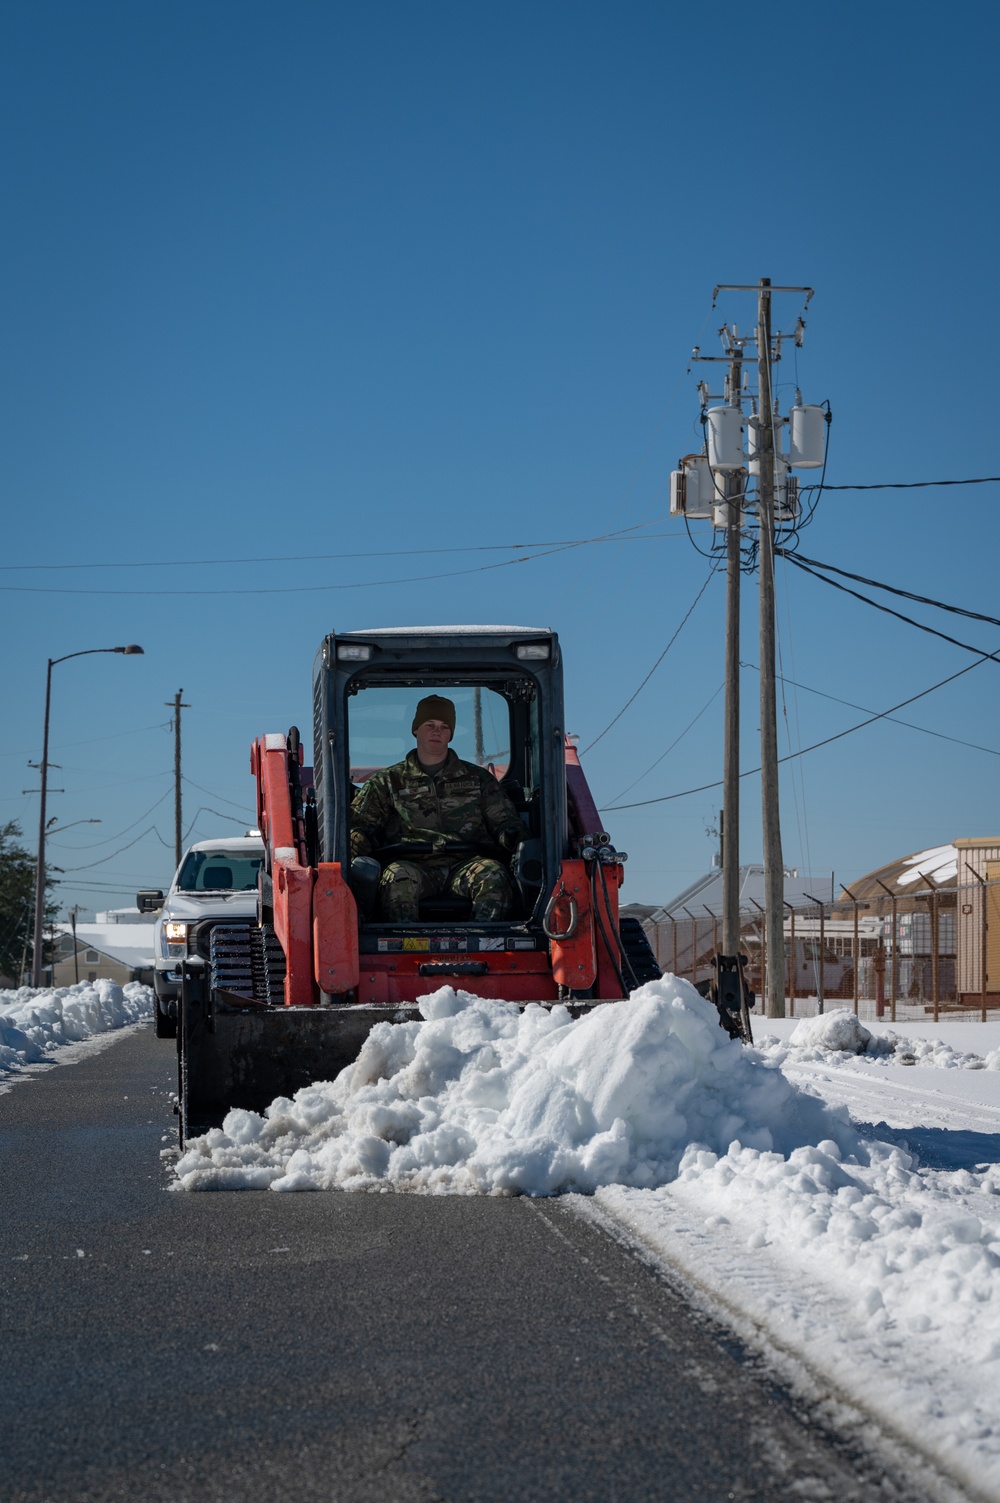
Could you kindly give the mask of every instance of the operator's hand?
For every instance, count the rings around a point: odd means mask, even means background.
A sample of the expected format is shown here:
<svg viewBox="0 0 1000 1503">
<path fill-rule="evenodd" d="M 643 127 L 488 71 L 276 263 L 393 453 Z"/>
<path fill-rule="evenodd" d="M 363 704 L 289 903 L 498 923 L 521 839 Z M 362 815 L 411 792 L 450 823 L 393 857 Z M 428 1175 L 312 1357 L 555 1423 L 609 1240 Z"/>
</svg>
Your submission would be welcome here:
<svg viewBox="0 0 1000 1503">
<path fill-rule="evenodd" d="M 522 824 L 517 827 L 510 827 L 501 832 L 498 838 L 498 843 L 507 854 L 512 855 L 528 837 L 528 832 Z"/>
<path fill-rule="evenodd" d="M 371 854 L 372 847 L 366 835 L 359 829 L 351 830 L 349 838 L 350 847 L 351 858 L 367 856 Z"/>
</svg>

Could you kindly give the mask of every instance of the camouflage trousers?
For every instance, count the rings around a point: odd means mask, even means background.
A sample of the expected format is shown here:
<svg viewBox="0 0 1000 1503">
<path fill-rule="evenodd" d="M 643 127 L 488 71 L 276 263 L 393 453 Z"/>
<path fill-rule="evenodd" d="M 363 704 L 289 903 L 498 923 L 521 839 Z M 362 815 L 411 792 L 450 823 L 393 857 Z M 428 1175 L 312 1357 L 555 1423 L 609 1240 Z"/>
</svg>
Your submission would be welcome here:
<svg viewBox="0 0 1000 1503">
<path fill-rule="evenodd" d="M 418 920 L 418 906 L 421 898 L 447 894 L 470 898 L 474 919 L 491 920 L 508 917 L 512 906 L 512 887 L 507 873 L 499 861 L 486 857 L 475 857 L 458 863 L 395 861 L 388 864 L 381 876 L 378 892 L 378 905 L 382 920 L 389 922 L 414 922 Z"/>
</svg>

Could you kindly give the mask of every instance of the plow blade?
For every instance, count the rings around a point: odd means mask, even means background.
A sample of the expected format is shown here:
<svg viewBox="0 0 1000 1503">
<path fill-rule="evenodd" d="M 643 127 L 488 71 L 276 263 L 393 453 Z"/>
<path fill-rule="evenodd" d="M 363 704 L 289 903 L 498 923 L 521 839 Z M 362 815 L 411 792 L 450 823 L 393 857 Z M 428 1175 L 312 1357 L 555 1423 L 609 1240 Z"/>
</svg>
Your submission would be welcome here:
<svg viewBox="0 0 1000 1503">
<path fill-rule="evenodd" d="M 187 982 L 182 1000 L 178 1038 L 180 1143 L 222 1124 L 227 1111 L 235 1107 L 261 1112 L 278 1096 L 289 1096 L 314 1082 L 331 1080 L 345 1067 L 355 1061 L 373 1025 L 380 1021 L 402 1022 L 420 1017 L 416 1007 L 392 1008 L 348 1005 L 321 1007 L 265 1007 L 248 1003 L 248 999 L 225 993 L 206 994 L 207 987 Z"/>
</svg>

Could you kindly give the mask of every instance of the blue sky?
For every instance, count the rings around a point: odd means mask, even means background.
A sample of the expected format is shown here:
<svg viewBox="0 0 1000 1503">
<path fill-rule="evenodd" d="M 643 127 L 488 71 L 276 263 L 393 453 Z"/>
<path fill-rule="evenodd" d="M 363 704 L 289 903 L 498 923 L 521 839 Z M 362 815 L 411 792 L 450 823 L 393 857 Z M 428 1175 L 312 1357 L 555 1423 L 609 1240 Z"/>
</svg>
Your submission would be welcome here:
<svg viewBox="0 0 1000 1503">
<path fill-rule="evenodd" d="M 997 165 L 994 68 L 1000 12 L 980 3 L 682 8 L 660 4 L 520 3 L 42 3 L 0 17 L 0 175 L 7 222 L 2 283 L 5 542 L 0 575 L 5 717 L 0 732 L 0 814 L 36 837 L 36 784 L 47 657 L 135 640 L 145 657 L 90 656 L 54 669 L 51 812 L 63 823 L 100 818 L 52 840 L 62 902 L 100 908 L 170 879 L 173 843 L 171 699 L 184 687 L 185 829 L 196 839 L 239 830 L 252 805 L 247 749 L 256 734 L 309 723 L 312 656 L 325 631 L 414 622 L 511 621 L 554 626 L 564 642 L 569 727 L 589 746 L 644 679 L 700 591 L 709 568 L 667 512 L 669 470 L 700 441 L 691 345 L 714 350 L 722 321 L 753 322 L 752 297 L 710 298 L 716 282 L 813 285 L 805 347 L 779 371 L 783 407 L 795 389 L 832 406 L 830 485 L 1000 475 L 995 416 Z M 985 664 L 900 713 L 918 729 L 882 722 L 785 766 L 782 819 L 785 862 L 846 881 L 903 852 L 999 829 L 997 665 Z M 778 573 L 780 663 L 788 680 L 779 736 L 783 753 L 835 734 L 873 712 L 921 692 L 972 659 L 785 566 Z M 800 546 L 812 558 L 995 616 L 998 486 L 827 493 Z M 636 701 L 584 759 L 598 804 L 609 805 L 686 731 L 627 800 L 676 794 L 721 776 L 722 694 L 723 659 L 724 581 L 720 573 Z M 606 816 L 616 843 L 630 853 L 626 898 L 665 902 L 710 864 L 719 796 L 709 791 Z M 589 538 L 640 524 L 642 540 L 595 544 L 508 566 L 512 544 Z M 999 629 L 905 604 L 900 608 L 989 652 L 1000 647 Z M 760 860 L 759 780 L 743 780 L 743 859 Z M 757 766 L 756 670 L 744 669 L 744 766 Z M 756 665 L 756 580 L 745 581 L 743 660 Z M 776 307 L 790 328 L 800 304 L 789 297 Z"/>
</svg>

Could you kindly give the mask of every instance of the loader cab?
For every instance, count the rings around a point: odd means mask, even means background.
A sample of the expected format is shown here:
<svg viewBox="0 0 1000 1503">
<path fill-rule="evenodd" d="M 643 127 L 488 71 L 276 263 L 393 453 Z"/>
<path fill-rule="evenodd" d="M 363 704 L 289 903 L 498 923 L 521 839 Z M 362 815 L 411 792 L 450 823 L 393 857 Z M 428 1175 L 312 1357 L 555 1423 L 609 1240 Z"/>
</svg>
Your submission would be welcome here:
<svg viewBox="0 0 1000 1503">
<path fill-rule="evenodd" d="M 476 930 L 537 928 L 566 849 L 566 790 L 560 653 L 555 632 L 521 627 L 439 627 L 330 634 L 317 656 L 314 678 L 315 726 L 314 770 L 319 860 L 340 862 L 346 873 L 350 868 L 348 845 L 351 801 L 368 777 L 382 768 L 401 762 L 416 743 L 410 727 L 418 701 L 432 692 L 444 695 L 456 705 L 456 730 L 449 746 L 460 759 L 479 765 L 497 779 L 525 825 L 526 839 L 510 866 L 516 904 L 509 920 L 475 924 Z M 423 900 L 418 931 L 469 926 L 472 915 L 463 899 L 448 896 Z M 384 930 L 388 941 L 398 926 L 381 924 L 377 910 L 358 892 L 365 930 Z"/>
</svg>

